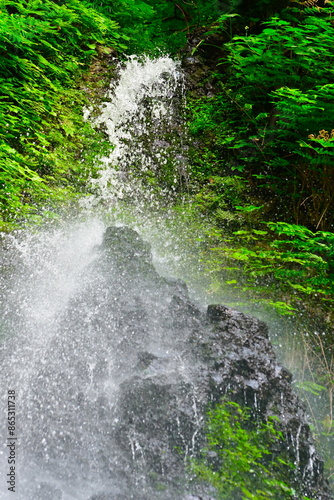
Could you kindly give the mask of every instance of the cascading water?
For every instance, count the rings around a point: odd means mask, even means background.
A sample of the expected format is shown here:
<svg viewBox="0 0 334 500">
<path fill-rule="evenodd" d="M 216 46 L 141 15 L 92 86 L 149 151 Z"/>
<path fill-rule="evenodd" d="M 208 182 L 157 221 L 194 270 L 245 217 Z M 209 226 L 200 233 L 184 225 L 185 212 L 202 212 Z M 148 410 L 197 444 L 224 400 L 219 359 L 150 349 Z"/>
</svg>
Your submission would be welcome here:
<svg viewBox="0 0 334 500">
<path fill-rule="evenodd" d="M 152 208 L 173 195 L 173 187 L 187 182 L 180 101 L 182 82 L 179 64 L 166 57 L 154 60 L 130 58 L 123 68 L 98 116 L 93 109 L 85 110 L 86 118 L 92 117 L 96 126 L 104 124 L 114 148 L 96 179 L 91 180 L 95 194 L 82 200 L 82 221 L 33 232 L 23 231 L 4 237 L 1 280 L 1 399 L 0 499 L 37 500 L 171 500 L 192 498 L 184 469 L 184 462 L 200 445 L 204 408 L 208 402 L 209 387 L 222 388 L 225 378 L 227 390 L 236 383 L 240 385 L 240 393 L 255 403 L 256 411 L 262 404 L 254 391 L 261 387 L 271 353 L 263 349 L 263 365 L 259 380 L 244 379 L 232 370 L 237 359 L 232 340 L 225 339 L 231 373 L 226 375 L 216 358 L 211 376 L 204 360 L 210 349 L 206 344 L 211 322 L 217 322 L 217 311 L 211 311 L 211 319 L 191 303 L 184 284 L 176 280 L 161 278 L 152 266 L 149 248 L 134 231 L 123 227 L 125 221 L 153 242 L 143 207 L 149 201 Z M 307 432 L 305 425 L 298 424 L 298 465 L 305 463 L 310 477 L 319 475 L 319 462 L 312 447 L 301 443 Z M 256 342 L 263 326 L 236 316 L 228 320 L 252 366 L 262 354 L 253 355 L 252 346 L 246 348 L 235 326 L 245 320 Z M 154 231 L 159 234 L 161 248 L 170 244 L 158 216 Z M 15 432 L 8 423 L 8 400 L 12 411 L 13 391 L 15 391 Z M 278 400 L 282 400 L 281 375 L 275 375 L 274 384 Z M 163 257 L 159 254 L 159 269 L 168 274 Z M 15 470 L 10 468 L 9 457 L 14 449 Z M 227 333 L 223 331 L 213 339 L 215 346 Z M 15 494 L 7 489 L 14 474 Z M 106 232 L 106 226 L 112 222 L 114 227 Z M 289 394 L 282 399 L 295 401 Z M 131 207 L 125 210 L 122 199 Z M 204 355 L 197 350 L 203 344 Z M 274 365 L 274 373 L 283 371 Z M 230 313 L 224 310 L 222 314 L 229 318 Z M 159 188 L 152 180 L 159 179 Z"/>
<path fill-rule="evenodd" d="M 16 438 L 15 498 L 22 500 L 87 499 L 100 491 L 112 492 L 112 498 L 159 498 L 145 489 L 144 465 L 131 482 L 126 476 L 127 465 L 117 442 L 114 429 L 119 419 L 117 405 L 119 385 L 131 374 L 138 351 L 168 354 L 168 369 L 175 377 L 176 362 L 170 352 L 175 350 L 175 332 L 168 338 L 160 321 L 170 299 L 159 296 L 159 286 L 155 290 L 134 293 L 138 284 L 132 282 L 126 271 L 115 268 L 111 271 L 95 264 L 106 224 L 93 216 L 94 205 L 103 206 L 104 217 L 118 218 L 115 207 L 120 199 L 135 197 L 138 204 L 144 193 L 139 186 L 169 162 L 170 183 L 174 185 L 186 179 L 183 156 L 175 154 L 172 167 L 168 158 L 175 147 L 175 137 L 180 135 L 180 114 L 175 103 L 182 84 L 178 63 L 165 56 L 155 60 L 147 59 L 143 62 L 130 58 L 95 122 L 96 126 L 103 123 L 115 148 L 109 158 L 102 158 L 104 165 L 97 179 L 92 179 L 95 195 L 82 200 L 85 221 L 35 233 L 22 231 L 4 238 L 2 268 L 1 382 L 2 394 L 2 408 L 7 410 L 8 392 L 15 390 Z M 13 492 L 8 490 L 11 470 L 8 458 L 10 438 L 7 420 L 2 412 L 2 428 L 0 499 L 12 498 Z M 126 438 L 134 458 L 138 459 L 140 448 L 138 438 L 130 435 Z M 187 379 L 191 376 L 182 362 L 178 368 L 180 378 Z M 114 291 L 105 285 L 106 275 L 112 280 Z M 152 199 L 152 192 L 146 188 L 146 201 Z M 132 179 L 130 167 L 137 172 L 137 180 Z M 150 317 L 146 317 L 146 309 L 150 309 Z M 85 110 L 87 120 L 91 110 Z M 159 195 L 166 196 L 167 192 L 162 190 Z"/>
<path fill-rule="evenodd" d="M 107 96 L 108 100 L 99 108 L 97 117 L 92 118 L 95 126 L 103 125 L 114 148 L 109 157 L 102 158 L 104 166 L 100 171 L 97 179 L 92 179 L 91 184 L 96 188 L 97 202 L 103 201 L 104 205 L 125 198 L 139 201 L 148 200 L 151 204 L 157 201 L 161 204 L 161 198 L 170 198 L 177 187 L 186 183 L 187 177 L 182 137 L 186 134 L 182 118 L 182 103 L 183 85 L 180 64 L 167 57 L 152 60 L 146 57 L 142 62 L 133 56 L 128 60 L 120 74 L 118 83 L 112 85 Z M 160 182 L 159 198 L 152 185 L 158 178 Z M 93 107 L 84 111 L 87 120 L 94 111 Z"/>
</svg>

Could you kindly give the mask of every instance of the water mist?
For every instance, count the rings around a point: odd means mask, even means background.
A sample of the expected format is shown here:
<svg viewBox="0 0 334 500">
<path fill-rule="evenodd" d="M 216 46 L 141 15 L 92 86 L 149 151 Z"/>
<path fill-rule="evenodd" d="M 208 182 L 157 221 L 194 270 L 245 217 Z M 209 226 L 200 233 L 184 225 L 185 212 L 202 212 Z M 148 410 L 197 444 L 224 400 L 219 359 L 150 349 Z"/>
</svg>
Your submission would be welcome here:
<svg viewBox="0 0 334 500">
<path fill-rule="evenodd" d="M 255 390 L 262 385 L 261 376 L 255 381 L 234 372 L 238 357 L 235 349 L 243 350 L 252 368 L 259 362 L 265 373 L 271 361 L 279 399 L 281 384 L 290 377 L 276 364 L 263 323 L 225 309 L 213 309 L 208 316 L 203 306 L 194 306 L 183 281 L 165 276 L 175 273 L 185 278 L 191 266 L 196 274 L 200 265 L 192 247 L 201 231 L 197 224 L 171 216 L 168 207 L 179 187 L 186 188 L 188 179 L 186 165 L 187 143 L 182 111 L 183 81 L 179 63 L 167 57 L 151 60 L 132 57 L 120 68 L 118 81 L 113 83 L 100 110 L 85 109 L 85 117 L 105 129 L 114 148 L 103 164 L 97 178 L 90 180 L 93 194 L 81 200 L 81 211 L 74 221 L 32 231 L 20 231 L 4 236 L 1 281 L 1 396 L 0 499 L 35 500 L 191 500 L 193 491 L 185 470 L 186 461 L 203 445 L 203 420 L 208 401 L 216 398 L 210 387 L 227 392 L 234 386 L 258 408 Z M 319 463 L 303 422 L 291 436 L 291 444 L 298 448 L 298 460 L 311 477 L 320 474 Z M 8 412 L 9 391 L 15 391 L 15 435 L 9 435 Z M 12 446 L 15 450 L 15 495 L 8 489 L 11 471 L 8 461 Z M 227 350 L 227 365 L 232 372 L 225 373 L 219 358 Z M 292 404 L 296 404 L 298 418 L 304 418 L 299 402 L 288 392 Z M 201 498 L 209 499 L 212 491 L 198 488 Z M 245 338 L 247 327 L 254 335 L 248 348 Z M 205 355 L 215 360 L 211 367 L 206 366 Z M 193 297 L 204 301 L 202 292 L 194 291 Z M 153 244 L 154 267 L 148 242 Z M 224 320 L 232 333 L 225 332 Z"/>
</svg>

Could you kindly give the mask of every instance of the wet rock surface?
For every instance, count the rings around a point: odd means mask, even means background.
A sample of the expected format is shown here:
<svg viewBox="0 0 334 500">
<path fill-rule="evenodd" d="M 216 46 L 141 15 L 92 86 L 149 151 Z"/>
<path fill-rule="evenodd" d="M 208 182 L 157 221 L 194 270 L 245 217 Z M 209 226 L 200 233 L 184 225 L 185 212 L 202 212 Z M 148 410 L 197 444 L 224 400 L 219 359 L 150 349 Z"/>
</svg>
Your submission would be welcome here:
<svg viewBox="0 0 334 500">
<path fill-rule="evenodd" d="M 303 405 L 292 390 L 290 373 L 278 363 L 269 340 L 267 326 L 260 321 L 223 305 L 210 305 L 205 315 L 190 302 L 185 286 L 179 283 L 165 280 L 161 287 L 166 289 L 166 297 L 170 296 L 167 317 L 161 317 L 164 327 L 178 332 L 179 342 L 182 338 L 182 349 L 176 357 L 175 352 L 162 356 L 154 355 L 148 351 L 138 353 L 138 362 L 135 368 L 137 373 L 121 383 L 119 399 L 120 418 L 117 427 L 117 440 L 120 447 L 125 448 L 132 439 L 132 457 L 137 464 L 142 460 L 157 475 L 173 477 L 178 475 L 180 468 L 180 460 L 173 450 L 178 449 L 190 455 L 196 453 L 202 443 L 202 432 L 204 412 L 208 403 L 221 401 L 222 396 L 251 408 L 255 418 L 264 418 L 275 415 L 279 417 L 282 429 L 287 439 L 276 452 L 281 452 L 297 466 L 297 482 L 304 484 L 304 493 L 315 498 L 330 498 L 323 476 L 323 464 L 315 450 Z M 187 376 L 182 377 L 182 363 L 187 369 Z"/>
<path fill-rule="evenodd" d="M 50 342 L 49 351 L 41 361 L 29 394 L 30 408 L 43 408 L 43 418 L 38 439 L 32 437 L 27 446 L 34 461 L 49 476 L 61 477 L 66 482 L 77 481 L 82 489 L 85 480 L 96 485 L 94 492 L 81 493 L 78 498 L 93 500 L 214 500 L 214 494 L 208 487 L 187 483 L 184 465 L 187 457 L 195 456 L 204 443 L 203 429 L 207 405 L 220 401 L 223 396 L 251 408 L 255 420 L 278 415 L 286 441 L 276 445 L 275 453 L 281 453 L 296 465 L 295 481 L 304 488 L 303 493 L 313 499 L 326 500 L 331 499 L 323 475 L 323 464 L 316 452 L 303 406 L 291 389 L 291 376 L 277 361 L 268 337 L 267 327 L 263 322 L 222 305 L 210 305 L 206 311 L 192 303 L 184 282 L 159 276 L 154 268 L 149 247 L 134 230 L 122 226 L 107 229 L 96 259 L 87 270 L 84 289 L 77 294 L 59 321 L 58 332 Z M 51 483 L 41 486 L 51 500 L 61 498 L 61 487 Z"/>
</svg>

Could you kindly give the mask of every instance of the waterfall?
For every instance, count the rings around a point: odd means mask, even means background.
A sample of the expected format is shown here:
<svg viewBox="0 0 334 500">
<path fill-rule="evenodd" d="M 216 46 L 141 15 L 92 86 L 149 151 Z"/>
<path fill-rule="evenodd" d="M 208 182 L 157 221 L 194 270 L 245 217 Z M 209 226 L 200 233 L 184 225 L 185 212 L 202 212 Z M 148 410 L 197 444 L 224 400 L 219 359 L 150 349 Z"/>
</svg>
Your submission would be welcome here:
<svg viewBox="0 0 334 500">
<path fill-rule="evenodd" d="M 113 82 L 106 96 L 106 101 L 96 110 L 92 107 L 84 110 L 85 119 L 91 119 L 95 126 L 102 126 L 108 135 L 110 141 L 114 148 L 110 156 L 101 158 L 103 165 L 97 178 L 91 180 L 91 185 L 96 192 L 95 203 L 112 204 L 125 198 L 136 202 L 149 201 L 151 205 L 156 201 L 161 205 L 161 200 L 172 197 L 175 190 L 187 181 L 185 150 L 182 141 L 185 131 L 182 107 L 183 83 L 180 63 L 168 57 L 162 57 L 153 60 L 146 57 L 141 60 L 132 55 L 121 69 L 118 82 Z M 160 182 L 159 190 L 152 188 L 157 178 Z"/>
<path fill-rule="evenodd" d="M 198 226 L 167 217 L 166 207 L 187 184 L 187 140 L 182 109 L 183 81 L 179 63 L 165 56 L 155 59 L 131 57 L 119 69 L 119 79 L 112 84 L 101 107 L 84 109 L 85 118 L 106 131 L 114 147 L 110 155 L 98 160 L 101 166 L 97 176 L 90 181 L 92 194 L 81 199 L 81 212 L 73 220 L 32 230 L 21 230 L 3 237 L 1 263 L 0 385 L 1 389 L 0 499 L 36 500 L 169 500 L 212 499 L 212 490 L 194 484 L 184 468 L 187 461 L 201 447 L 205 409 L 216 393 L 235 393 L 254 403 L 255 412 L 266 406 L 259 396 L 270 370 L 274 373 L 275 391 L 266 387 L 263 393 L 271 396 L 268 409 L 286 405 L 286 418 L 291 418 L 293 404 L 302 422 L 297 428 L 298 466 L 304 467 L 308 477 L 320 476 L 319 461 L 309 437 L 302 410 L 295 396 L 285 392 L 290 377 L 277 365 L 262 323 L 221 307 L 211 306 L 211 317 L 191 300 L 185 282 L 165 276 L 172 274 L 185 274 L 182 262 L 193 257 Z M 221 368 L 221 356 L 227 351 L 229 372 Z M 248 357 L 246 365 L 238 357 L 238 350 Z M 233 372 L 236 365 L 243 367 L 244 375 Z M 246 348 L 245 337 L 248 327 L 251 335 Z M 258 379 L 256 373 L 257 363 L 262 363 Z M 8 489 L 13 482 L 16 494 Z M 162 215 L 157 211 L 162 205 L 165 210 Z M 153 244 L 153 264 L 149 242 Z M 250 362 L 250 374 L 244 367 Z M 206 357 L 214 360 L 209 367 Z M 291 444 L 297 434 L 291 433 Z M 190 252 L 186 240 L 191 240 Z"/>
<path fill-rule="evenodd" d="M 2 295 L 1 354 L 1 400 L 0 499 L 11 498 L 8 456 L 10 439 L 6 415 L 9 391 L 15 391 L 16 440 L 15 497 L 19 500 L 86 500 L 101 491 L 113 492 L 112 498 L 172 498 L 173 494 L 153 493 L 146 490 L 143 467 L 129 486 L 123 467 L 128 467 L 117 442 L 114 429 L 119 419 L 117 405 L 120 384 L 129 376 L 138 351 L 155 353 L 170 358 L 167 371 L 178 370 L 180 378 L 191 380 L 188 368 L 182 364 L 176 369 L 178 353 L 174 352 L 175 332 L 171 338 L 161 338 L 165 331 L 159 324 L 159 317 L 166 309 L 158 289 L 147 293 L 153 313 L 150 319 L 141 318 L 142 308 L 138 295 L 134 295 L 125 276 L 123 286 L 115 284 L 123 304 L 105 287 L 106 271 L 95 265 L 106 226 L 106 220 L 122 226 L 124 215 L 118 203 L 125 199 L 130 203 L 153 202 L 158 189 L 150 189 L 147 181 L 153 174 L 161 179 L 159 199 L 168 197 L 167 184 L 171 185 L 171 192 L 186 179 L 184 155 L 175 151 L 180 143 L 180 102 L 183 84 L 179 64 L 168 57 L 139 60 L 132 56 L 120 70 L 118 81 L 112 85 L 98 116 L 92 117 L 93 109 L 84 109 L 86 119 L 91 119 L 95 126 L 104 126 L 114 147 L 109 157 L 100 159 L 102 166 L 97 178 L 91 180 L 93 195 L 82 200 L 83 220 L 35 231 L 19 231 L 4 237 L 1 282 Z M 140 457 L 140 444 L 136 435 L 128 435 L 132 456 Z M 144 324 L 142 333 L 137 329 L 142 320 Z M 135 485 L 142 488 L 140 495 L 135 492 Z M 164 167 L 168 170 L 169 179 L 164 178 Z M 196 402 L 192 393 L 192 404 L 196 413 Z"/>
</svg>

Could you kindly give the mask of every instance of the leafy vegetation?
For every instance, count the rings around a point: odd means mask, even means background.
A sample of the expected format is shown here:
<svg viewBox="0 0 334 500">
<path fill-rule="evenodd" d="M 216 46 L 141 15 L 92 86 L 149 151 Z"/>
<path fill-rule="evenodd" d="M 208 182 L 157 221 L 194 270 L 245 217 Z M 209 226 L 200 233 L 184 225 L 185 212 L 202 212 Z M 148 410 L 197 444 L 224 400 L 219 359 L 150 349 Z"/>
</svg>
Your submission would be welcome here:
<svg viewBox="0 0 334 500">
<path fill-rule="evenodd" d="M 333 75 L 331 69 L 334 53 L 331 41 L 333 37 L 332 6 L 320 9 L 310 8 L 305 10 L 287 9 L 281 13 L 281 17 L 274 17 L 254 29 L 254 34 L 247 30 L 245 35 L 236 34 L 233 38 L 222 45 L 223 56 L 219 58 L 214 76 L 217 89 L 216 95 L 194 103 L 194 112 L 190 128 L 198 135 L 211 138 L 211 142 L 219 155 L 224 158 L 224 169 L 243 173 L 265 201 L 268 217 L 280 218 L 318 230 L 331 230 L 334 198 L 331 189 L 333 161 L 332 150 L 333 143 L 331 118 L 332 110 Z M 226 36 L 226 23 L 231 23 L 231 16 L 222 16 L 216 30 Z M 235 24 L 240 22 L 237 17 L 232 19 Z"/>
<path fill-rule="evenodd" d="M 202 459 L 192 460 L 192 470 L 201 479 L 214 487 L 220 499 L 227 499 L 234 498 L 242 500 L 251 499 L 255 500 L 299 498 L 294 488 L 287 483 L 292 468 L 283 457 L 273 457 L 269 450 L 272 444 L 283 439 L 282 433 L 278 429 L 278 421 L 274 418 L 262 423 L 253 424 L 250 410 L 232 402 L 226 402 L 216 406 L 213 410 L 209 411 L 206 432 L 207 443 L 202 452 Z"/>
<path fill-rule="evenodd" d="M 332 1 L 312 0 L 296 2 L 285 0 L 208 0 L 0 0 L 0 229 L 9 229 L 29 218 L 35 221 L 86 189 L 86 179 L 95 175 L 99 155 L 111 148 L 103 133 L 92 129 L 82 116 L 82 107 L 99 97 L 112 73 L 110 55 L 131 52 L 155 54 L 160 51 L 177 52 L 190 40 L 186 55 L 199 58 L 206 71 L 199 86 L 188 98 L 189 127 L 196 144 L 190 151 L 191 203 L 188 210 L 198 210 L 214 223 L 213 248 L 207 258 L 209 267 L 228 272 L 226 282 L 256 296 L 284 314 L 297 314 L 302 310 L 320 316 L 326 325 L 333 325 L 334 221 L 334 131 L 332 117 L 334 110 L 334 5 Z M 269 440 L 279 438 L 271 422 L 259 427 L 256 434 L 241 427 L 248 419 L 247 411 L 234 407 L 221 407 L 212 417 L 207 454 L 202 463 L 194 466 L 200 475 L 214 484 L 224 497 L 226 493 L 219 484 L 224 481 L 243 498 L 265 498 L 266 494 L 288 496 L 292 492 L 270 472 L 265 460 L 267 453 L 258 438 L 265 434 Z M 320 344 L 314 341 L 307 361 L 321 359 L 324 368 L 315 381 L 303 383 L 304 391 L 328 392 L 330 413 L 320 432 L 333 435 L 333 384 L 332 339 L 327 333 Z M 228 472 L 212 472 L 209 462 L 210 450 L 229 463 Z M 245 459 L 233 455 L 232 442 L 244 447 Z M 220 438 L 226 443 L 226 457 L 217 446 Z M 252 473 L 246 461 L 255 462 Z M 210 91 L 204 89 L 209 81 Z"/>
<path fill-rule="evenodd" d="M 192 157 L 195 207 L 214 223 L 216 229 L 208 231 L 212 249 L 203 256 L 209 270 L 219 285 L 224 282 L 249 299 L 266 304 L 280 313 L 291 316 L 301 332 L 301 343 L 306 353 L 301 370 L 305 379 L 300 388 L 307 400 L 311 395 L 309 388 L 319 386 L 312 398 L 322 398 L 321 416 L 314 415 L 315 428 L 327 454 L 327 466 L 332 473 L 330 450 L 333 444 L 333 337 L 331 332 L 333 323 L 332 307 L 333 297 L 333 215 L 334 211 L 333 182 L 333 151 L 332 98 L 334 79 L 331 67 L 334 55 L 332 41 L 334 37 L 333 3 L 314 0 L 308 2 L 249 2 L 245 10 L 243 2 L 234 2 L 230 11 L 221 15 L 202 36 L 192 53 L 207 60 L 209 52 L 215 50 L 215 61 L 206 77 L 212 86 L 210 92 L 194 91 L 188 105 L 190 129 L 197 142 Z M 322 336 L 311 334 L 314 322 Z"/>
<path fill-rule="evenodd" d="M 187 41 L 187 36 L 191 31 L 216 19 L 219 15 L 219 0 L 181 0 L 176 2 L 168 0 L 104 0 L 103 2 L 97 1 L 93 4 L 107 16 L 117 20 L 124 34 L 129 37 L 128 48 L 132 53 L 151 53 L 155 54 L 159 51 L 177 52 Z"/>
<path fill-rule="evenodd" d="M 186 42 L 186 36 L 191 26 L 196 26 L 217 15 L 217 0 L 183 3 L 131 0 L 93 2 L 74 0 L 65 1 L 45 0 L 0 0 L 0 94 L 0 209 L 3 229 L 40 213 L 70 198 L 85 187 L 86 180 L 96 170 L 97 154 L 110 147 L 103 134 L 93 131 L 90 125 L 83 120 L 82 109 L 89 96 L 98 96 L 98 88 L 87 93 L 87 85 L 91 85 L 93 79 L 86 79 L 86 85 L 79 84 L 94 59 L 101 59 L 101 55 L 126 50 L 138 52 L 177 49 Z"/>
<path fill-rule="evenodd" d="M 319 231 L 315 233 L 303 226 L 279 222 L 268 222 L 263 229 L 241 229 L 223 238 L 224 244 L 211 249 L 216 255 L 220 255 L 227 269 L 242 273 L 247 276 L 247 281 L 243 283 L 243 287 L 251 290 L 264 299 L 269 296 L 285 297 L 286 306 L 279 302 L 281 311 L 290 314 L 294 311 L 299 310 L 305 301 L 314 302 L 314 307 L 330 307 L 333 302 L 333 261 L 334 235 L 330 232 Z M 234 266 L 238 262 L 242 263 L 242 267 Z M 238 280 L 234 280 L 231 284 L 236 284 Z"/>
<path fill-rule="evenodd" d="M 221 255 L 221 267 L 227 267 L 238 261 L 251 280 L 245 288 L 252 287 L 264 296 L 280 294 L 285 299 L 279 303 L 288 305 L 282 311 L 292 311 L 298 301 L 308 300 L 329 306 L 333 297 L 333 227 L 334 197 L 332 188 L 333 174 L 333 129 L 331 121 L 333 100 L 334 76 L 331 69 L 334 54 L 332 42 L 334 35 L 332 2 L 321 4 L 315 0 L 304 4 L 275 5 L 280 11 L 271 11 L 272 17 L 267 18 L 266 2 L 254 2 L 248 12 L 242 16 L 240 9 L 223 14 L 202 38 L 202 46 L 195 49 L 205 57 L 205 43 L 221 48 L 210 76 L 216 92 L 199 98 L 195 94 L 189 106 L 190 130 L 201 142 L 204 155 L 194 152 L 192 159 L 195 178 L 196 206 L 221 228 L 220 246 L 214 248 L 216 264 Z M 253 17 L 255 6 L 264 18 Z"/>
<path fill-rule="evenodd" d="M 90 156 L 90 169 L 94 168 L 92 157 L 100 148 L 99 143 L 102 139 L 82 118 L 82 107 L 87 98 L 77 87 L 76 80 L 89 63 L 99 44 L 123 47 L 116 22 L 101 15 L 87 3 L 76 0 L 56 2 L 50 0 L 12 1 L 1 0 L 0 5 L 1 16 L 0 27 L 0 90 L 1 94 L 0 107 L 0 209 L 3 220 L 11 224 L 16 217 L 21 218 L 37 211 L 37 206 L 50 205 L 50 199 L 54 202 L 65 199 L 83 183 L 87 174 L 81 165 Z"/>
</svg>

